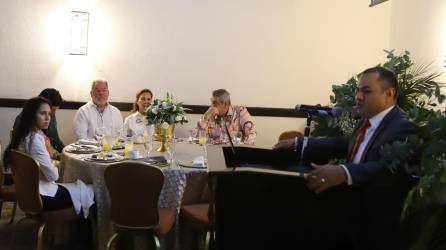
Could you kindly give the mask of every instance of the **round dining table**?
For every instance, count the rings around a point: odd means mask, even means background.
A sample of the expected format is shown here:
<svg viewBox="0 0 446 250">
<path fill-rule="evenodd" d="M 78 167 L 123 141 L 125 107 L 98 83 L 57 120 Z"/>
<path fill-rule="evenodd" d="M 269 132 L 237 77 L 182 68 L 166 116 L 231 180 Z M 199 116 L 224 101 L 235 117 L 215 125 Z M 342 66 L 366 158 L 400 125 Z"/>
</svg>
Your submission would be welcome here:
<svg viewBox="0 0 446 250">
<path fill-rule="evenodd" d="M 173 209 L 176 211 L 177 219 L 174 230 L 177 236 L 169 237 L 171 242 L 165 244 L 171 247 L 163 247 L 163 240 L 161 240 L 162 249 L 179 249 L 178 243 L 179 227 L 178 219 L 181 204 L 185 203 L 189 204 L 202 202 L 204 198 L 205 188 L 207 181 L 207 168 L 194 165 L 192 165 L 193 160 L 200 156 L 205 156 L 205 151 L 203 146 L 181 139 L 173 145 L 170 152 L 173 152 L 174 158 L 173 164 L 169 164 L 160 168 L 164 174 L 164 184 L 159 197 L 159 207 Z M 60 169 L 63 174 L 63 182 L 73 182 L 79 179 L 87 184 L 91 184 L 95 195 L 98 249 L 102 250 L 106 248 L 106 244 L 109 238 L 113 233 L 113 228 L 110 216 L 110 198 L 105 184 L 104 175 L 105 169 L 114 162 L 101 162 L 91 161 L 92 154 L 88 154 L 70 153 L 66 146 L 61 154 Z M 134 159 L 137 161 L 147 162 L 147 152 L 142 144 L 134 143 L 133 149 L 139 151 L 140 159 Z M 171 158 L 171 154 L 157 152 L 156 149 L 159 143 L 155 141 L 153 149 L 148 156 L 152 157 L 163 156 L 167 158 Z M 123 150 L 118 150 L 114 152 L 123 154 Z M 124 161 L 129 159 L 125 158 Z"/>
</svg>

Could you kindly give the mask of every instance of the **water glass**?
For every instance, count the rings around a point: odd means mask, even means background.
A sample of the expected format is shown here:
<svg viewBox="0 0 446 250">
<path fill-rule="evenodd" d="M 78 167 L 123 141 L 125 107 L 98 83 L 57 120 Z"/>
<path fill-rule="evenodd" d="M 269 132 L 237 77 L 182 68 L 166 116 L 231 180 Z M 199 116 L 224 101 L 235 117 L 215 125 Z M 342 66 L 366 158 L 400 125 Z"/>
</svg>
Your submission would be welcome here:
<svg viewBox="0 0 446 250">
<path fill-rule="evenodd" d="M 175 137 L 174 137 L 170 139 L 169 144 L 170 142 L 168 153 L 170 161 L 170 166 L 171 168 L 176 167 L 175 161 L 176 147 L 176 141 Z"/>
<path fill-rule="evenodd" d="M 98 142 L 102 142 L 102 138 L 105 132 L 105 127 L 99 127 L 95 128 L 95 138 Z"/>
<path fill-rule="evenodd" d="M 241 131 L 239 131 L 235 133 L 235 135 L 234 140 L 236 144 L 241 144 L 242 142 L 242 137 L 243 135 Z"/>
<path fill-rule="evenodd" d="M 150 152 L 152 151 L 153 147 L 153 145 L 152 140 L 146 140 L 144 143 L 144 147 L 147 153 L 147 157 L 150 157 Z"/>
<path fill-rule="evenodd" d="M 153 123 L 152 125 L 147 125 L 145 128 L 144 135 L 144 139 L 147 140 L 148 138 L 152 139 L 155 131 Z"/>
<path fill-rule="evenodd" d="M 199 130 L 199 145 L 203 146 L 204 156 L 204 161 L 206 165 L 207 155 L 207 131 L 205 130 Z"/>
<path fill-rule="evenodd" d="M 205 130 L 199 130 L 199 145 L 203 145 L 202 146 L 206 145 L 207 141 L 207 131 Z"/>
<path fill-rule="evenodd" d="M 129 151 L 133 150 L 133 137 L 128 137 L 125 139 L 124 152 L 124 156 L 127 157 L 128 157 Z"/>
<path fill-rule="evenodd" d="M 105 151 L 111 151 L 115 143 L 115 136 L 113 135 L 106 135 L 104 136 L 102 141 L 103 141 L 102 149 Z"/>
<path fill-rule="evenodd" d="M 195 138 L 196 134 L 196 129 L 190 129 L 189 131 L 189 135 L 188 142 L 191 143 L 192 143 L 194 138 Z"/>
<path fill-rule="evenodd" d="M 138 134 L 134 136 L 135 140 L 134 142 L 137 143 L 143 143 L 145 142 L 144 135 L 142 134 Z"/>
</svg>

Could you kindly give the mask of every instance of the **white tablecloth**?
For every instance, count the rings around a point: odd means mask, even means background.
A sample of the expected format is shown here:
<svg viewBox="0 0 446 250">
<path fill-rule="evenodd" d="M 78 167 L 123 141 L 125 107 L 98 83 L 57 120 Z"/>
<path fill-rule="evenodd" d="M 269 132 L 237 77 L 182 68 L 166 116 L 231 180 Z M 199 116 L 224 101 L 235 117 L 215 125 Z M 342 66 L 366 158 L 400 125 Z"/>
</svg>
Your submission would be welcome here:
<svg viewBox="0 0 446 250">
<path fill-rule="evenodd" d="M 113 232 L 110 217 L 110 199 L 105 185 L 104 176 L 104 172 L 106 168 L 110 163 L 102 163 L 87 161 L 83 159 L 89 155 L 83 154 L 74 154 L 64 151 L 61 157 L 61 168 L 63 171 L 63 182 L 72 182 L 79 179 L 88 184 L 93 184 L 94 189 L 97 213 L 97 224 L 98 228 L 97 232 L 99 249 L 105 249 L 107 241 Z M 164 167 L 162 170 L 165 176 L 164 184 L 159 199 L 159 207 L 164 208 L 172 208 L 176 210 L 178 215 L 187 180 L 190 176 L 206 174 L 207 169 L 182 168 L 184 167 Z M 204 154 L 202 148 L 198 145 L 185 142 L 178 142 L 175 147 L 175 160 L 188 162 L 192 161 L 194 157 Z M 135 143 L 134 148 L 140 151 L 140 155 L 147 155 L 142 145 Z M 150 156 L 160 155 L 160 153 L 156 152 L 155 147 Z M 199 193 L 203 190 L 195 190 Z M 176 228 L 178 231 L 178 223 Z M 178 249 L 178 246 L 173 247 Z"/>
</svg>

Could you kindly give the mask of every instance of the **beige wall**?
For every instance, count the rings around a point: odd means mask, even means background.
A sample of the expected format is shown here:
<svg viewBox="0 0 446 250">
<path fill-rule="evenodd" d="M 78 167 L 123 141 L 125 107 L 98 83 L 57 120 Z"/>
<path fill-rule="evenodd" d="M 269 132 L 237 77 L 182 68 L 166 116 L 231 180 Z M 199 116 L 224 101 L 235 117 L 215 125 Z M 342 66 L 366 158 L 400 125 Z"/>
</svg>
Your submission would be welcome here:
<svg viewBox="0 0 446 250">
<path fill-rule="evenodd" d="M 131 101 L 137 90 L 146 87 L 152 88 L 156 96 L 163 96 L 168 91 L 187 104 L 208 104 L 211 90 L 222 87 L 227 88 L 232 94 L 233 103 L 250 106 L 290 108 L 299 103 L 308 104 L 327 104 L 332 84 L 345 82 L 349 77 L 365 68 L 384 60 L 382 49 L 389 47 L 391 1 L 372 8 L 368 8 L 369 0 L 348 0 L 338 1 L 316 0 L 216 0 L 212 1 L 184 0 L 156 1 L 152 0 L 100 1 L 21 0 L 17 1 L 0 1 L 0 71 L 1 97 L 28 98 L 37 94 L 45 87 L 54 87 L 60 90 L 66 100 L 87 101 L 89 97 L 89 82 L 98 75 L 110 81 L 111 101 Z M 68 27 L 68 14 L 70 10 L 85 10 L 90 12 L 89 53 L 87 57 L 66 55 Z M 302 121 L 295 119 L 255 117 L 259 131 L 259 145 L 273 145 L 280 131 L 302 126 Z M 57 116 L 64 141 L 72 141 L 71 123 L 74 112 L 61 110 Z M 0 109 L 0 138 L 5 141 L 17 110 Z"/>
<path fill-rule="evenodd" d="M 49 86 L 60 89 L 67 100 L 85 101 L 89 100 L 89 82 L 95 77 L 101 76 L 109 79 L 111 86 L 111 96 L 113 101 L 130 101 L 137 90 L 146 87 L 152 88 L 157 96 L 164 96 L 167 91 L 189 104 L 208 104 L 211 89 L 226 87 L 233 95 L 233 99 L 238 103 L 250 106 L 281 107 L 291 107 L 298 103 L 327 103 L 331 84 L 343 82 L 351 75 L 383 59 L 382 49 L 388 47 L 390 8 L 387 3 L 374 8 L 368 8 L 368 0 L 349 0 L 337 1 L 315 0 L 217 0 L 213 1 L 183 0 L 157 1 L 153 0 L 91 1 L 22 0 L 18 1 L 1 1 L 0 30 L 2 38 L 0 42 L 0 80 L 3 90 L 0 97 L 11 96 L 25 98 L 35 95 L 42 89 Z M 89 57 L 66 55 L 69 12 L 72 8 L 70 2 L 86 2 L 81 9 L 90 11 Z"/>
<path fill-rule="evenodd" d="M 400 52 L 406 50 L 411 51 L 415 63 L 433 63 L 433 70 L 439 72 L 443 72 L 446 58 L 446 1 L 442 0 L 392 0 L 391 19 L 390 47 L 395 49 Z M 446 83 L 446 75 L 443 74 L 438 80 Z"/>
</svg>

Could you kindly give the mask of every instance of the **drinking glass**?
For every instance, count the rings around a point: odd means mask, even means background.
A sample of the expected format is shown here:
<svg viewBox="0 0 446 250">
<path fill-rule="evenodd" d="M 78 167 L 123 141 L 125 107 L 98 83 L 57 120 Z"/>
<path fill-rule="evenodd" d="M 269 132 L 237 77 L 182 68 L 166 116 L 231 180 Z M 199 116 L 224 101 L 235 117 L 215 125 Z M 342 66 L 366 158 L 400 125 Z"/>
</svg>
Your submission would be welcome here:
<svg viewBox="0 0 446 250">
<path fill-rule="evenodd" d="M 204 154 L 204 161 L 206 165 L 207 159 L 207 131 L 205 130 L 199 130 L 199 145 L 203 146 Z"/>
<path fill-rule="evenodd" d="M 235 139 L 234 137 L 236 144 L 242 144 L 242 137 L 243 135 L 241 131 L 237 131 L 235 134 Z"/>
<path fill-rule="evenodd" d="M 204 146 L 206 145 L 207 141 L 207 134 L 206 130 L 199 130 L 199 145 Z"/>
<path fill-rule="evenodd" d="M 116 129 L 115 132 L 115 140 L 114 145 L 119 145 L 122 140 L 123 142 L 123 140 L 125 136 L 124 132 L 124 128 L 123 127 L 119 129 Z"/>
<path fill-rule="evenodd" d="M 136 134 L 134 138 L 135 138 L 135 142 L 138 143 L 143 143 L 145 142 L 144 135 L 145 134 Z"/>
<path fill-rule="evenodd" d="M 128 157 L 129 151 L 131 151 L 133 148 L 133 137 L 128 137 L 125 139 L 124 152 L 124 156 L 127 157 Z"/>
<path fill-rule="evenodd" d="M 171 168 L 176 167 L 175 161 L 176 147 L 176 139 L 174 135 L 173 138 L 170 139 L 169 142 L 170 143 L 168 153 L 170 161 L 170 166 Z"/>
<path fill-rule="evenodd" d="M 155 131 L 154 126 L 152 123 L 151 125 L 147 125 L 144 132 L 144 137 L 146 140 L 146 137 L 153 138 L 154 133 Z"/>
<path fill-rule="evenodd" d="M 153 148 L 153 144 L 151 139 L 147 138 L 148 139 L 145 139 L 144 143 L 144 147 L 147 153 L 147 157 L 150 157 L 150 152 L 151 152 Z"/>
<path fill-rule="evenodd" d="M 189 135 L 188 142 L 191 143 L 192 143 L 194 138 L 195 138 L 196 134 L 196 129 L 190 129 L 189 131 Z"/>
<path fill-rule="evenodd" d="M 95 138 L 98 142 L 102 142 L 102 138 L 105 132 L 105 127 L 99 127 L 95 128 Z"/>
<path fill-rule="evenodd" d="M 103 138 L 103 142 L 102 149 L 105 151 L 110 151 L 112 150 L 115 143 L 115 136 L 113 135 L 105 135 Z"/>
</svg>

